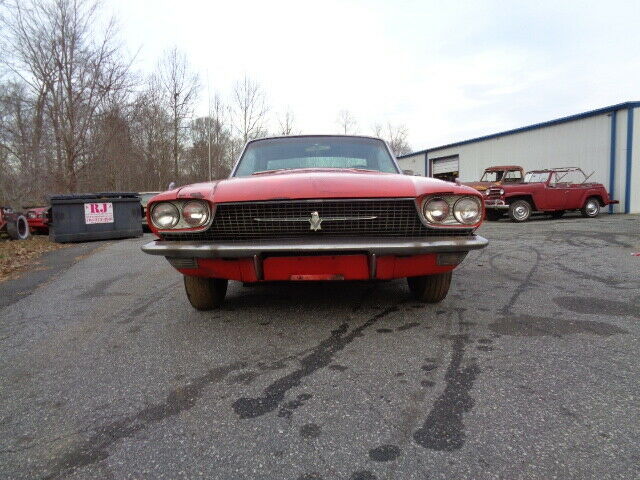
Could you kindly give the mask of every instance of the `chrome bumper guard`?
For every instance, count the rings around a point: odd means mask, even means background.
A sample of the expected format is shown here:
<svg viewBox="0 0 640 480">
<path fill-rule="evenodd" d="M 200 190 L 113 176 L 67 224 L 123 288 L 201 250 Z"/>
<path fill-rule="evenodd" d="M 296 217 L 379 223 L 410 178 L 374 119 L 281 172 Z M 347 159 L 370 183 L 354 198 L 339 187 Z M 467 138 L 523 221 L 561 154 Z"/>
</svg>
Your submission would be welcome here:
<svg viewBox="0 0 640 480">
<path fill-rule="evenodd" d="M 465 252 L 486 247 L 489 241 L 481 236 L 471 236 L 426 237 L 416 238 L 377 238 L 373 239 L 353 238 L 333 238 L 293 240 L 234 242 L 165 241 L 157 240 L 141 246 L 142 251 L 148 254 L 176 258 L 239 258 L 260 256 L 266 254 L 277 256 L 277 254 L 298 254 L 302 255 L 323 253 L 330 254 L 345 252 L 362 252 L 371 256 L 390 255 L 416 255 L 430 253 L 455 252 Z"/>
</svg>

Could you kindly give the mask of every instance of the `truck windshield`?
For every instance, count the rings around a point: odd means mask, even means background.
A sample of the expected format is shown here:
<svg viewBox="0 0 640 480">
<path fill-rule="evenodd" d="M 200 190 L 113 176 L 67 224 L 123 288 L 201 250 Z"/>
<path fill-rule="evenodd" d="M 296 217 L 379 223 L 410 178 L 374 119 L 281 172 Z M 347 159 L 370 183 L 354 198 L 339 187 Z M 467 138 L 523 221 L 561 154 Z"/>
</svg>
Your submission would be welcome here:
<svg viewBox="0 0 640 480">
<path fill-rule="evenodd" d="M 497 182 L 501 180 L 504 172 L 502 171 L 485 171 L 480 181 L 487 182 Z"/>
<path fill-rule="evenodd" d="M 526 174 L 524 179 L 524 183 L 536 183 L 545 182 L 548 180 L 549 176 L 549 172 L 530 172 Z"/>
<path fill-rule="evenodd" d="M 272 172 L 272 171 L 313 168 L 362 169 L 390 173 L 400 173 L 384 143 L 380 140 L 372 138 L 356 137 L 309 136 L 307 137 L 287 137 L 261 140 L 249 143 L 236 168 L 234 175 L 239 177 Z"/>
</svg>

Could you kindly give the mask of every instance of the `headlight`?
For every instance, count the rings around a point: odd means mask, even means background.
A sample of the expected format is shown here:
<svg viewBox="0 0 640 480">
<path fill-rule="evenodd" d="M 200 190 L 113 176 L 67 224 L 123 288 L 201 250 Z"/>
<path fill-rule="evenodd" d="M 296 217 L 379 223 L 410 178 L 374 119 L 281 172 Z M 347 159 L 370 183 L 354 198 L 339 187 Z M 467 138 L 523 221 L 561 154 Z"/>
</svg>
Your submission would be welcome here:
<svg viewBox="0 0 640 480">
<path fill-rule="evenodd" d="M 456 201 L 453 210 L 456 220 L 460 223 L 470 225 L 477 223 L 480 219 L 482 207 L 480 203 L 477 199 L 470 197 L 463 197 Z"/>
<path fill-rule="evenodd" d="M 182 211 L 183 218 L 186 223 L 193 227 L 201 226 L 207 222 L 209 216 L 209 212 L 208 208 L 204 203 L 195 201 L 190 201 L 183 206 Z"/>
<path fill-rule="evenodd" d="M 501 196 L 504 195 L 505 191 L 504 189 L 500 189 L 499 192 L 499 193 Z"/>
<path fill-rule="evenodd" d="M 440 223 L 444 222 L 449 215 L 450 210 L 449 205 L 444 199 L 440 198 L 433 198 L 424 203 L 423 209 L 423 213 L 425 217 L 429 222 L 436 223 Z"/>
<path fill-rule="evenodd" d="M 161 229 L 173 228 L 180 220 L 180 215 L 177 207 L 170 203 L 165 202 L 163 203 L 159 203 L 154 206 L 151 215 L 151 219 L 155 226 Z"/>
</svg>

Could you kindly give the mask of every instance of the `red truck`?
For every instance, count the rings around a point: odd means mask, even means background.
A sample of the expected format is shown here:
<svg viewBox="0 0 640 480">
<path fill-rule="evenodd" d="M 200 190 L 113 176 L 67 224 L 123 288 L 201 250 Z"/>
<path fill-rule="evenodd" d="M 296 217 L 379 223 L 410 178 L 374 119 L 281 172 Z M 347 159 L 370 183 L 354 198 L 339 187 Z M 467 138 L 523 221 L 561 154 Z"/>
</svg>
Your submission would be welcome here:
<svg viewBox="0 0 640 480">
<path fill-rule="evenodd" d="M 551 214 L 555 218 L 559 218 L 568 210 L 580 210 L 584 217 L 593 218 L 598 216 L 601 207 L 619 202 L 610 198 L 603 184 L 586 182 L 589 177 L 578 167 L 565 167 L 531 171 L 526 174 L 523 182 L 515 184 L 505 184 L 487 189 L 485 193 L 485 205 L 488 220 L 497 221 L 506 213 L 513 222 L 523 222 L 528 220 L 533 212 L 543 212 Z"/>
<path fill-rule="evenodd" d="M 510 165 L 508 166 L 495 166 L 486 168 L 480 180 L 472 182 L 466 182 L 462 184 L 464 185 L 470 186 L 481 192 L 486 191 L 490 187 L 504 184 L 521 183 L 525 174 L 523 168 L 519 166 Z"/>
</svg>

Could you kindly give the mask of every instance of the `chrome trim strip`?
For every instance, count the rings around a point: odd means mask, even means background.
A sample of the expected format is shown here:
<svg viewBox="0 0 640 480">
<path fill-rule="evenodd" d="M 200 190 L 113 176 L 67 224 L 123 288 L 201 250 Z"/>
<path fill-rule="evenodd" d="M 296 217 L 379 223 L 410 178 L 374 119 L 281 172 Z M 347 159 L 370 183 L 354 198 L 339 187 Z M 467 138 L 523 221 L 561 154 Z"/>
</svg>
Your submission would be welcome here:
<svg viewBox="0 0 640 480">
<path fill-rule="evenodd" d="M 309 222 L 309 217 L 288 218 L 282 217 L 284 218 L 253 218 L 254 221 L 261 222 Z M 321 217 L 322 222 L 333 221 L 349 221 L 368 220 L 372 220 L 378 218 L 377 216 L 365 216 L 361 217 Z"/>
<path fill-rule="evenodd" d="M 225 243 L 217 243 L 197 241 L 164 241 L 156 240 L 142 246 L 142 251 L 149 254 L 173 257 L 220 258 L 240 258 L 266 254 L 297 254 L 303 255 L 327 252 L 361 252 L 371 255 L 415 255 L 429 253 L 467 251 L 485 248 L 489 241 L 479 235 L 469 236 L 428 237 L 399 239 L 395 238 L 377 238 L 373 239 L 353 238 L 293 239 L 281 239 L 276 242 L 272 241 L 260 241 Z"/>
</svg>

